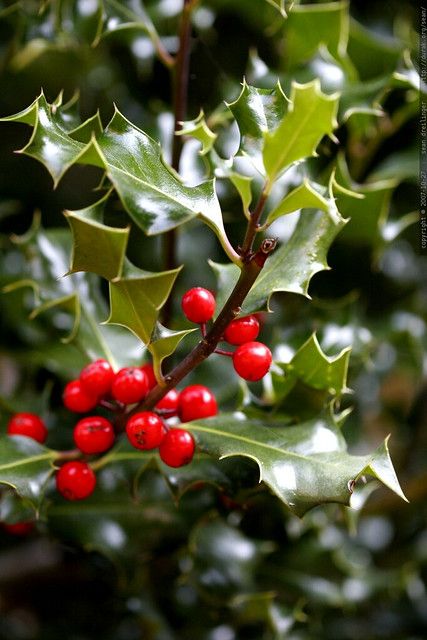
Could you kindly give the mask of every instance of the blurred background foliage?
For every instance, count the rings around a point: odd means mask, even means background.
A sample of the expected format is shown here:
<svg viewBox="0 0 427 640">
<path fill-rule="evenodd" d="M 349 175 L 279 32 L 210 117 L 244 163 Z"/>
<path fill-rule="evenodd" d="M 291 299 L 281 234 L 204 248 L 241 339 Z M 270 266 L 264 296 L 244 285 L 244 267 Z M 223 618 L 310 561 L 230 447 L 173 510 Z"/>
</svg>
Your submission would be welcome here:
<svg viewBox="0 0 427 640">
<path fill-rule="evenodd" d="M 49 503 L 34 533 L 20 540 L 0 531 L 0 640 L 87 640 L 101 636 L 107 640 L 280 640 L 360 640 L 422 640 L 427 631 L 427 500 L 427 384 L 426 380 L 427 256 L 421 254 L 415 213 L 418 206 L 417 161 L 417 3 L 392 1 L 351 1 L 348 48 L 342 43 L 348 4 L 317 2 L 323 13 L 299 13 L 300 1 L 284 20 L 274 0 L 202 0 L 194 13 L 188 117 L 196 117 L 200 109 L 221 119 L 223 101 L 236 99 L 243 76 L 256 86 L 273 87 L 278 77 L 287 92 L 292 78 L 302 82 L 318 76 L 325 92 L 342 91 L 342 112 L 337 136 L 341 144 L 340 182 L 366 194 L 364 200 L 339 199 L 342 214 L 353 218 L 329 251 L 330 271 L 316 275 L 310 287 L 311 301 L 289 293 L 274 297 L 273 314 L 264 317 L 263 338 L 285 362 L 315 330 L 324 351 L 331 356 L 352 345 L 348 386 L 354 391 L 343 399 L 343 407 L 354 407 L 343 429 L 353 451 L 364 454 L 390 433 L 393 459 L 410 505 L 372 484 L 357 489 L 352 511 L 335 506 L 318 507 L 301 520 L 289 514 L 276 498 L 258 488 L 256 471 L 250 463 L 218 466 L 220 489 L 199 483 L 182 496 L 178 510 L 174 501 L 180 486 L 179 472 L 170 475 L 168 484 L 150 467 L 131 497 L 126 473 L 105 468 L 101 475 L 102 502 L 64 506 L 60 501 Z M 0 6 L 0 115 L 14 113 L 30 104 L 43 88 L 50 102 L 63 90 L 66 101 L 79 91 L 82 119 L 99 110 L 106 125 L 116 103 L 124 115 L 170 149 L 173 120 L 170 110 L 170 78 L 156 57 L 146 24 L 149 17 L 169 52 L 174 53 L 181 0 L 136 0 L 1 1 Z M 60 406 L 60 384 L 76 374 L 83 363 L 77 350 L 60 343 L 67 318 L 28 320 L 31 298 L 26 289 L 2 297 L 0 362 L 4 428 L 8 405 L 44 412 L 50 425 L 72 425 Z M 95 168 L 73 166 L 55 191 L 47 171 L 28 157 L 12 154 L 26 143 L 29 132 L 12 123 L 1 125 L 0 163 L 1 285 L 9 283 L 26 269 L 22 253 L 8 236 L 28 231 L 35 210 L 40 210 L 45 228 L 66 227 L 62 209 L 78 209 L 95 201 L 100 174 Z M 178 254 L 185 267 L 176 288 L 176 301 L 198 274 L 198 284 L 216 286 L 207 266 L 201 283 L 200 266 L 207 259 L 224 260 L 219 247 L 199 222 L 191 222 L 179 236 Z M 233 408 L 239 388 L 224 360 L 211 358 L 190 379 L 212 386 L 223 408 Z M 161 244 L 132 226 L 130 256 L 137 265 L 161 270 Z M 231 239 L 240 239 L 244 226 L 236 193 L 220 180 L 219 193 Z M 185 145 L 180 172 L 196 181 L 205 171 L 190 142 Z M 6 490 L 0 501 L 0 519 L 9 522 L 25 519 L 22 505 Z M 300 384 L 288 401 L 294 412 L 318 409 L 313 392 Z M 285 241 L 295 220 L 292 215 L 280 220 L 274 232 Z M 225 126 L 219 139 L 224 152 L 236 143 L 236 135 Z M 337 146 L 324 140 L 322 158 L 335 158 Z M 66 446 L 65 430 L 58 430 L 56 447 Z M 314 177 L 323 168 L 313 162 Z"/>
</svg>

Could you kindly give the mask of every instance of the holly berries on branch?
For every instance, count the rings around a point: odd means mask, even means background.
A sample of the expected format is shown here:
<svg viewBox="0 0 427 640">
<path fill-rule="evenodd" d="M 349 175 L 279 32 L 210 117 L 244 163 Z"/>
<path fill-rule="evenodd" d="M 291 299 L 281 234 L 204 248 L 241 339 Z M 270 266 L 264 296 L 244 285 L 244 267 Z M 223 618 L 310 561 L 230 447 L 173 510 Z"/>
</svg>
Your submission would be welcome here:
<svg viewBox="0 0 427 640">
<path fill-rule="evenodd" d="M 179 467 L 189 464 L 193 458 L 195 450 L 195 442 L 191 432 L 177 425 L 178 420 L 183 423 L 215 416 L 218 412 L 217 400 L 211 390 L 200 384 L 189 385 L 179 392 L 176 388 L 169 389 L 151 410 L 144 409 L 144 398 L 158 385 L 152 364 L 148 363 L 140 367 L 126 367 L 115 372 L 106 360 L 101 359 L 90 363 L 82 369 L 79 378 L 66 384 L 63 394 L 64 406 L 73 413 L 86 414 L 100 407 L 109 412 L 109 417 L 90 415 L 83 417 L 75 424 L 73 435 L 76 450 L 60 453 L 57 462 L 60 466 L 56 474 L 56 486 L 59 493 L 67 500 L 81 500 L 91 495 L 96 487 L 95 471 L 99 464 L 92 457 L 107 453 L 124 431 L 131 445 L 138 450 L 153 451 L 157 449 L 161 460 L 168 466 Z M 269 371 L 273 356 L 266 345 L 256 341 L 261 327 L 255 315 L 234 318 L 224 330 L 223 340 L 236 348 L 234 352 L 217 347 L 213 352 L 231 357 L 235 371 L 245 380 L 258 381 Z M 203 341 L 207 331 L 206 324 L 211 321 L 215 313 L 216 304 L 214 294 L 201 287 L 195 287 L 186 292 L 182 299 L 182 309 L 188 320 L 200 325 Z M 31 438 L 42 444 L 46 441 L 48 434 L 46 426 L 40 417 L 31 413 L 17 413 L 10 419 L 7 430 L 9 435 L 19 435 Z"/>
</svg>

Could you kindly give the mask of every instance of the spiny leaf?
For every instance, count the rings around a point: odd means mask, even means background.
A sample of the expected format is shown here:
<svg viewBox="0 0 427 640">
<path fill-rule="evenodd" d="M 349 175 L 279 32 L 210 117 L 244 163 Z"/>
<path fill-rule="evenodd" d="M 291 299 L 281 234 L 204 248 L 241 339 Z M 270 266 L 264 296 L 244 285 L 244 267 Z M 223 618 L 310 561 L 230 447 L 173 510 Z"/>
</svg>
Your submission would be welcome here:
<svg viewBox="0 0 427 640">
<path fill-rule="evenodd" d="M 327 259 L 327 252 L 334 239 L 346 222 L 339 213 L 335 205 L 333 197 L 329 197 L 328 214 L 321 211 L 309 212 L 302 212 L 295 229 L 290 239 L 270 256 L 244 302 L 242 312 L 247 313 L 268 308 L 268 304 L 272 294 L 281 291 L 292 292 L 308 296 L 308 289 L 310 281 L 314 274 L 328 268 Z M 240 271 L 236 265 L 222 265 L 211 262 L 212 267 L 217 277 L 217 304 L 220 309 L 230 294 L 238 279 Z"/>
<path fill-rule="evenodd" d="M 153 358 L 153 364 L 157 379 L 161 379 L 161 365 L 163 360 L 174 353 L 181 340 L 196 329 L 183 330 L 179 331 L 173 331 L 165 327 L 158 322 L 157 322 L 150 337 L 150 341 L 147 345 L 150 352 Z"/>
<path fill-rule="evenodd" d="M 276 128 L 286 113 L 288 101 L 279 83 L 272 89 L 262 89 L 250 86 L 244 80 L 242 91 L 235 101 L 227 104 L 234 116 L 239 127 L 241 139 L 240 149 L 250 155 L 254 155 L 262 150 L 264 134 L 268 131 Z"/>
<path fill-rule="evenodd" d="M 299 209 L 310 208 L 319 209 L 325 212 L 329 211 L 330 206 L 328 202 L 319 191 L 326 191 L 325 187 L 320 187 L 320 185 L 316 185 L 317 189 L 305 178 L 301 185 L 290 191 L 272 211 L 267 215 L 266 226 L 270 225 L 273 221 L 284 215 L 291 213 Z"/>
<path fill-rule="evenodd" d="M 296 161 L 315 155 L 316 148 L 323 136 L 332 134 L 333 129 L 337 126 L 336 116 L 338 107 L 338 94 L 328 95 L 322 93 L 318 79 L 304 85 L 293 82 L 290 99 L 291 103 L 286 114 L 274 131 L 266 131 L 263 152 L 264 164 L 268 178 L 272 181 L 284 170 Z"/>
<path fill-rule="evenodd" d="M 259 465 L 260 478 L 294 513 L 301 516 L 316 505 L 329 502 L 349 504 L 354 482 L 363 475 L 370 475 L 378 479 L 398 495 L 405 499 L 394 471 L 385 441 L 372 455 L 354 456 L 348 454 L 343 437 L 331 416 L 327 415 L 293 427 L 282 427 L 280 421 L 264 421 L 248 419 L 242 414 L 224 414 L 219 417 L 188 423 L 185 427 L 192 432 L 202 450 L 220 459 L 232 456 L 249 457 Z"/>
<path fill-rule="evenodd" d="M 348 365 L 351 348 L 346 348 L 334 357 L 329 357 L 324 354 L 318 342 L 317 338 L 314 333 L 298 350 L 289 363 L 275 363 L 283 370 L 284 375 L 280 376 L 273 371 L 272 373 L 274 389 L 278 397 L 285 397 L 296 383 L 298 379 L 314 389 L 324 390 L 330 394 L 339 396 L 344 392 L 348 390 L 346 384 Z"/>
<path fill-rule="evenodd" d="M 43 492 L 50 477 L 54 471 L 53 462 L 57 454 L 29 438 L 22 436 L 2 436 L 0 440 L 0 483 L 12 487 L 22 497 L 28 499 L 35 510 L 43 497 Z"/>
<path fill-rule="evenodd" d="M 95 273 L 108 280 L 112 280 L 120 276 L 123 267 L 129 234 L 129 228 L 115 228 L 103 224 L 104 208 L 110 194 L 108 192 L 101 200 L 84 209 L 64 212 L 73 234 L 73 251 L 69 273 L 84 271 Z"/>
<path fill-rule="evenodd" d="M 202 109 L 196 119 L 182 122 L 182 128 L 176 132 L 176 135 L 181 136 L 190 136 L 195 138 L 202 144 L 202 148 L 200 152 L 201 155 L 205 155 L 209 151 L 210 151 L 217 137 L 215 133 L 211 131 L 206 122 L 203 111 Z"/>
<path fill-rule="evenodd" d="M 110 315 L 106 323 L 122 325 L 131 331 L 146 344 L 150 343 L 152 334 L 156 325 L 159 311 L 167 300 L 180 268 L 159 273 L 152 273 L 138 269 L 126 261 L 122 275 L 110 283 Z"/>
</svg>

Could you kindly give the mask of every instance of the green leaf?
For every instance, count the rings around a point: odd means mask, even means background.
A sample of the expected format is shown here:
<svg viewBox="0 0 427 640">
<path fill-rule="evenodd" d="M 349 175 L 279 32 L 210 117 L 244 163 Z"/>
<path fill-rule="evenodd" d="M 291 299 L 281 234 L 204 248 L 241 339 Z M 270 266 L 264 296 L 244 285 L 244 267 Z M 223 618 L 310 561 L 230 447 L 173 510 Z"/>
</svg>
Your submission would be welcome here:
<svg viewBox="0 0 427 640">
<path fill-rule="evenodd" d="M 274 131 L 266 133 L 263 154 L 264 165 L 268 178 L 272 181 L 284 170 L 297 161 L 315 155 L 316 148 L 323 136 L 332 134 L 333 129 L 337 126 L 336 116 L 338 107 L 338 94 L 328 95 L 322 93 L 318 79 L 311 82 L 303 85 L 293 82 L 290 99 L 291 103 L 286 114 Z"/>
<path fill-rule="evenodd" d="M 152 334 L 156 325 L 159 312 L 168 298 L 180 268 L 158 273 L 152 273 L 138 269 L 126 260 L 122 275 L 110 283 L 110 315 L 107 321 L 108 324 L 117 324 L 125 327 L 131 331 L 146 344 L 150 343 Z"/>
<path fill-rule="evenodd" d="M 142 344 L 126 330 L 120 327 L 99 325 L 108 315 L 107 306 L 99 288 L 99 278 L 93 274 L 77 273 L 64 277 L 68 269 L 71 246 L 69 232 L 64 229 L 43 230 L 35 224 L 27 235 L 15 238 L 14 245 L 15 256 L 20 256 L 17 265 L 24 259 L 23 267 L 4 291 L 12 291 L 23 286 L 31 287 L 35 294 L 35 301 L 30 317 L 35 319 L 42 313 L 48 314 L 52 325 L 58 325 L 62 327 L 60 335 L 64 336 L 64 330 L 68 331 L 67 341 L 71 340 L 91 361 L 101 357 L 107 359 L 115 369 L 121 366 L 141 363 Z M 64 311 L 69 322 L 64 324 Z M 46 319 L 42 327 L 46 333 Z M 47 354 L 49 364 L 52 355 Z M 56 356 L 61 357 L 60 350 Z"/>
<path fill-rule="evenodd" d="M 349 221 L 346 227 L 340 235 L 340 241 L 359 244 L 376 245 L 381 241 L 381 234 L 388 217 L 391 197 L 398 181 L 392 178 L 388 180 L 355 185 L 351 179 L 343 155 L 339 155 L 337 169 L 337 181 L 347 189 L 353 189 L 364 196 L 363 199 L 355 199 L 344 192 L 337 192 L 337 205 L 343 215 L 348 217 Z"/>
<path fill-rule="evenodd" d="M 272 89 L 261 89 L 248 85 L 244 80 L 242 90 L 238 98 L 234 102 L 226 104 L 232 112 L 239 127 L 241 139 L 240 144 L 240 150 L 254 157 L 263 150 L 264 136 L 268 131 L 276 128 L 284 117 L 288 105 L 288 101 L 279 83 Z"/>
<path fill-rule="evenodd" d="M 314 333 L 298 350 L 289 363 L 276 363 L 285 373 L 281 376 L 272 371 L 273 384 L 276 395 L 283 398 L 294 386 L 298 380 L 315 389 L 323 390 L 335 396 L 339 396 L 348 390 L 346 385 L 348 366 L 351 348 L 346 348 L 334 357 L 329 357 L 324 354 L 318 342 L 317 338 Z"/>
<path fill-rule="evenodd" d="M 275 220 L 282 216 L 300 209 L 309 208 L 319 209 L 327 213 L 330 207 L 329 203 L 306 178 L 302 184 L 288 193 L 281 201 L 268 215 L 266 222 L 267 227 Z M 320 187 L 320 191 L 325 191 L 325 187 Z M 315 186 L 319 189 L 319 184 Z"/>
<path fill-rule="evenodd" d="M 283 427 L 280 421 L 264 421 L 248 419 L 242 414 L 223 414 L 219 417 L 188 423 L 185 427 L 192 432 L 201 450 L 221 459 L 233 456 L 249 457 L 259 465 L 260 478 L 294 513 L 301 516 L 316 505 L 331 502 L 349 504 L 354 483 L 363 475 L 372 475 L 404 499 L 404 495 L 398 481 L 389 455 L 386 440 L 372 455 L 356 456 L 348 454 L 342 434 L 331 416 L 327 415 L 293 427 Z"/>
<path fill-rule="evenodd" d="M 282 17 L 286 18 L 287 16 L 287 11 L 289 11 L 293 8 L 294 4 L 294 0 L 291 0 L 288 4 L 286 0 L 266 0 L 266 2 L 278 10 L 282 16 Z M 285 5 L 289 5 L 288 7 Z"/>
<path fill-rule="evenodd" d="M 54 470 L 53 462 L 57 454 L 29 438 L 22 436 L 2 436 L 0 440 L 0 483 L 10 486 L 22 497 L 27 499 L 36 510 L 41 500 L 48 481 Z"/>
<path fill-rule="evenodd" d="M 101 200 L 84 209 L 64 212 L 73 234 L 73 251 L 69 273 L 83 271 L 95 273 L 109 281 L 119 277 L 122 271 L 129 235 L 129 228 L 114 228 L 103 224 L 104 208 L 110 194 L 108 192 Z"/>
<path fill-rule="evenodd" d="M 321 211 L 301 213 L 295 229 L 290 239 L 270 256 L 244 302 L 242 308 L 242 313 L 248 313 L 269 308 L 268 304 L 272 294 L 279 291 L 297 293 L 308 297 L 308 289 L 311 277 L 322 270 L 328 269 L 327 260 L 327 252 L 334 239 L 346 222 L 340 215 L 334 204 L 334 200 L 331 197 L 327 214 Z M 240 271 L 236 265 L 222 265 L 210 262 L 217 278 L 217 305 L 220 309 L 230 294 L 238 279 Z"/>
<path fill-rule="evenodd" d="M 176 132 L 176 135 L 181 136 L 190 136 L 195 138 L 202 144 L 202 148 L 199 154 L 204 155 L 210 151 L 217 137 L 215 133 L 210 130 L 206 122 L 203 111 L 202 109 L 196 119 L 182 122 L 182 128 Z"/>
<path fill-rule="evenodd" d="M 161 365 L 164 359 L 168 357 L 174 353 L 181 340 L 189 334 L 197 330 L 198 329 L 192 329 L 177 331 L 173 331 L 165 327 L 159 323 L 157 323 L 154 328 L 150 338 L 150 341 L 147 345 L 150 352 L 153 358 L 153 366 L 155 370 L 157 379 L 161 379 Z"/>
<path fill-rule="evenodd" d="M 332 56 L 349 68 L 350 66 L 347 56 L 347 48 L 349 29 L 349 2 L 344 1 L 336 2 L 323 2 L 319 4 L 307 4 L 295 6 L 284 24 L 284 35 L 286 47 L 285 63 L 288 69 L 294 69 L 314 56 L 322 46 L 326 48 Z"/>
</svg>

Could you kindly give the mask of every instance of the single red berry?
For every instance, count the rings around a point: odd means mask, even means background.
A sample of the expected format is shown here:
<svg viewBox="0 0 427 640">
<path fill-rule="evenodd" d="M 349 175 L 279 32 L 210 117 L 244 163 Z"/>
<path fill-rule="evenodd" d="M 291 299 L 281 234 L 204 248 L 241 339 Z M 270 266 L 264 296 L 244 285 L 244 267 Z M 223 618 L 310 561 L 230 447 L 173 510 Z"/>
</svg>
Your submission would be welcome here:
<svg viewBox="0 0 427 640">
<path fill-rule="evenodd" d="M 157 404 L 155 408 L 161 411 L 165 411 L 169 415 L 166 417 L 171 417 L 177 414 L 178 410 L 179 400 L 179 392 L 175 389 L 171 389 Z"/>
<path fill-rule="evenodd" d="M 7 431 L 8 435 L 20 435 L 29 437 L 43 444 L 47 437 L 47 429 L 43 421 L 37 415 L 30 413 L 23 413 L 16 413 L 8 422 Z"/>
<path fill-rule="evenodd" d="M 157 380 L 154 373 L 154 369 L 152 363 L 148 363 L 140 367 L 140 368 L 145 374 L 147 378 L 148 382 L 149 391 L 157 385 Z"/>
<path fill-rule="evenodd" d="M 89 364 L 81 370 L 79 380 L 80 378 L 81 385 L 85 392 L 92 396 L 102 397 L 109 393 L 114 377 L 114 372 L 109 363 L 105 359 L 100 359 Z"/>
<path fill-rule="evenodd" d="M 224 338 L 229 344 L 236 345 L 240 345 L 255 340 L 258 336 L 260 327 L 258 319 L 253 314 L 245 317 L 235 319 L 230 322 L 225 331 Z"/>
<path fill-rule="evenodd" d="M 127 367 L 120 370 L 115 376 L 111 389 L 112 395 L 116 400 L 124 404 L 131 404 L 139 402 L 149 391 L 149 385 L 147 377 L 144 371 L 137 367 Z"/>
<path fill-rule="evenodd" d="M 235 371 L 244 379 L 250 381 L 257 381 L 264 377 L 269 370 L 272 360 L 272 355 L 267 346 L 259 342 L 247 342 L 237 348 L 233 355 L 233 363 Z"/>
<path fill-rule="evenodd" d="M 65 387 L 63 394 L 63 400 L 65 407 L 71 411 L 78 413 L 84 413 L 93 409 L 98 404 L 98 397 L 92 394 L 88 394 L 83 388 L 80 380 L 75 380 L 68 383 Z"/>
<path fill-rule="evenodd" d="M 200 324 L 209 321 L 212 317 L 215 311 L 215 298 L 211 292 L 201 287 L 197 287 L 189 290 L 185 293 L 182 299 L 182 309 L 186 318 L 192 322 Z"/>
<path fill-rule="evenodd" d="M 130 442 L 135 448 L 143 450 L 150 450 L 158 447 L 161 443 L 166 434 L 166 430 L 163 421 L 158 415 L 153 412 L 146 411 L 134 414 L 128 421 L 126 425 L 126 433 Z"/>
<path fill-rule="evenodd" d="M 59 470 L 56 475 L 56 485 L 59 492 L 65 498 L 72 501 L 84 499 L 93 493 L 96 485 L 96 477 L 90 466 L 86 463 L 79 461 L 71 461 L 64 464 Z"/>
<path fill-rule="evenodd" d="M 179 395 L 179 405 L 178 410 L 179 416 L 182 422 L 187 422 L 198 419 L 205 418 L 216 415 L 218 411 L 217 404 L 215 397 L 211 390 L 202 385 L 192 385 L 185 388 Z"/>
<path fill-rule="evenodd" d="M 190 463 L 194 455 L 195 447 L 195 442 L 193 437 L 187 430 L 179 428 L 173 428 L 168 431 L 161 444 L 159 450 L 160 457 L 163 462 L 169 466 L 174 467 L 180 467 Z"/>
<path fill-rule="evenodd" d="M 13 524 L 3 523 L 3 527 L 10 535 L 19 536 L 27 536 L 33 531 L 35 524 L 33 521 L 24 521 L 18 522 Z"/>
<path fill-rule="evenodd" d="M 109 449 L 114 444 L 115 436 L 113 425 L 105 418 L 97 416 L 85 417 L 77 423 L 74 429 L 73 435 L 76 446 L 85 454 L 94 454 L 101 453 Z"/>
</svg>

